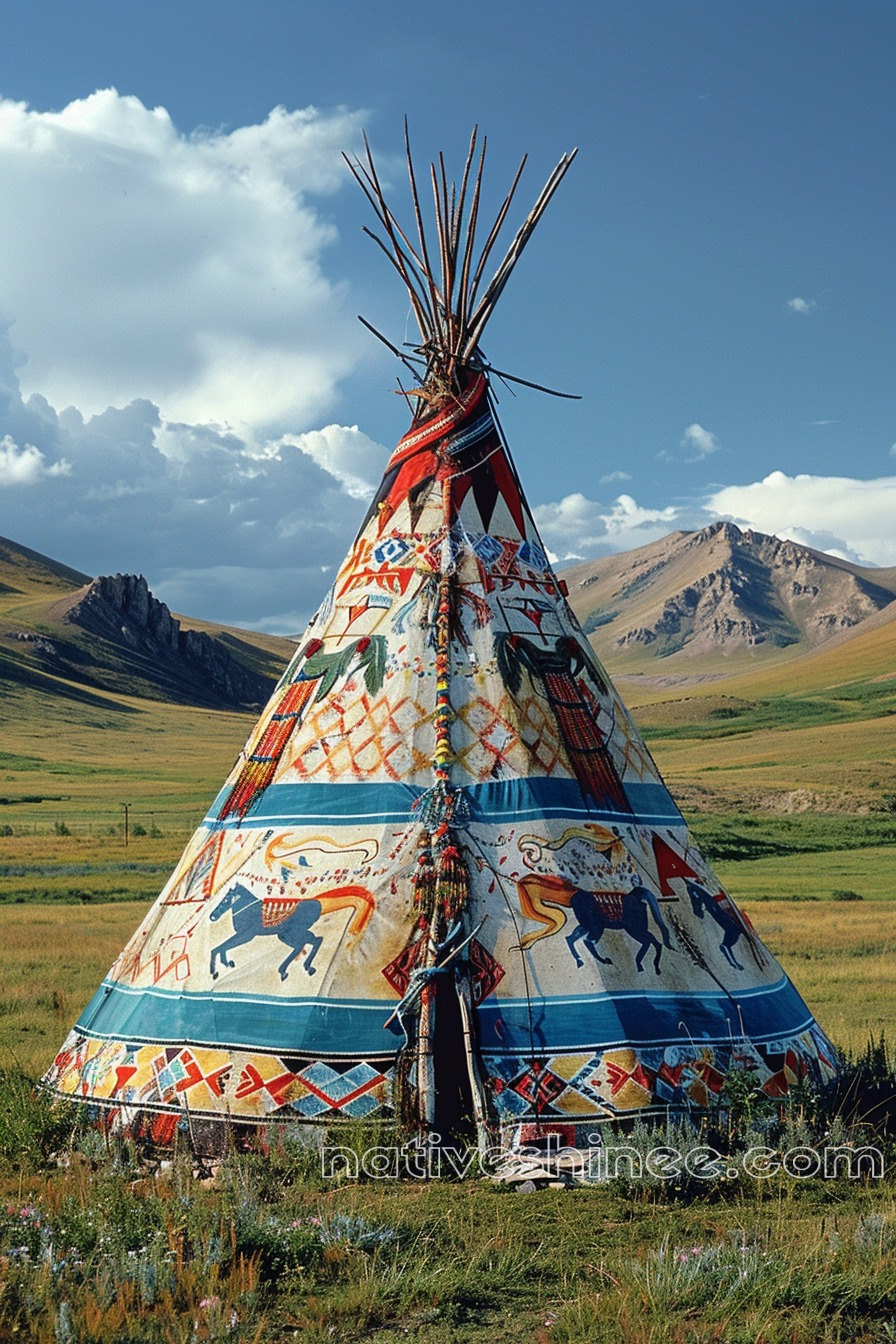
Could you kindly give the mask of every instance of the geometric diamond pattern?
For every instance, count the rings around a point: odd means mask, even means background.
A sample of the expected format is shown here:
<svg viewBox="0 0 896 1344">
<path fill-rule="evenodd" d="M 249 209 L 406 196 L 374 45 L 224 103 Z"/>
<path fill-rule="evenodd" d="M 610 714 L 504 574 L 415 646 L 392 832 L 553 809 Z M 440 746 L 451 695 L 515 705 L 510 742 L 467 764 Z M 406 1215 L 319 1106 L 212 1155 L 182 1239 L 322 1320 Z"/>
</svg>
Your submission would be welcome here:
<svg viewBox="0 0 896 1344">
<path fill-rule="evenodd" d="M 471 695 L 455 707 L 456 718 L 467 731 L 465 735 L 457 734 L 454 743 L 458 765 L 475 781 L 484 781 L 495 777 L 498 767 L 505 767 L 513 773 L 523 773 L 528 765 L 528 757 L 520 742 L 516 721 L 517 710 L 512 700 L 505 694 L 496 708 L 483 695 Z"/>
<path fill-rule="evenodd" d="M 292 1101 L 292 1108 L 306 1118 L 316 1118 L 330 1109 L 359 1119 L 379 1108 L 383 1102 L 388 1075 L 377 1071 L 364 1061 L 341 1074 L 321 1061 L 316 1061 L 298 1074 L 298 1079 L 308 1090 L 307 1095 Z"/>
<path fill-rule="evenodd" d="M 534 764 L 546 776 L 558 775 L 571 777 L 572 771 L 558 729 L 556 719 L 547 706 L 534 696 L 526 696 L 519 707 L 522 711 L 522 721 L 520 725 L 520 732 Z"/>
<path fill-rule="evenodd" d="M 493 563 L 502 555 L 504 548 L 500 541 L 488 534 L 484 534 L 472 541 L 472 548 L 476 555 L 487 565 Z"/>
<path fill-rule="evenodd" d="M 545 1064 L 536 1061 L 533 1065 L 512 1081 L 510 1085 L 513 1090 L 538 1111 L 551 1104 L 567 1087 L 567 1082 L 550 1071 Z"/>
</svg>

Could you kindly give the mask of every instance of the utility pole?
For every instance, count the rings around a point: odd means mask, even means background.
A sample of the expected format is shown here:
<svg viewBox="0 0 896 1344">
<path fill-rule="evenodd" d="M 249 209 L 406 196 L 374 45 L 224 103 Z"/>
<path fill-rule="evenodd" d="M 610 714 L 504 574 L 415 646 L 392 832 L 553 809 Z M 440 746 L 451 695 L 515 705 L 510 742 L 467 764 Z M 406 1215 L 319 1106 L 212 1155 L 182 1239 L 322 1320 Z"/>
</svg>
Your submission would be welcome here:
<svg viewBox="0 0 896 1344">
<path fill-rule="evenodd" d="M 128 847 L 129 839 L 129 810 L 130 804 L 126 803 L 122 803 L 121 805 L 124 811 L 124 839 L 125 847 Z"/>
</svg>

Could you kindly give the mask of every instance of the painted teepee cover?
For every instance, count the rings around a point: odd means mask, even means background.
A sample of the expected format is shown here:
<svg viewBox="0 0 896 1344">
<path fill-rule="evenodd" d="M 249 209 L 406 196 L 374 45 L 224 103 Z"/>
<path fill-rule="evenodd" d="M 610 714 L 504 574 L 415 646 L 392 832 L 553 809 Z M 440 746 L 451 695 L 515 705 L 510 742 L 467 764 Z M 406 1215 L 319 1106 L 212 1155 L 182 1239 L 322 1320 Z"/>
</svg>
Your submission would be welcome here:
<svg viewBox="0 0 896 1344">
<path fill-rule="evenodd" d="M 500 432 L 478 343 L 484 320 L 571 157 L 561 163 L 481 300 L 475 301 L 484 261 L 471 267 L 472 228 L 460 228 L 466 199 L 474 221 L 481 169 L 471 175 L 472 149 L 459 194 L 438 191 L 441 274 L 433 275 L 423 239 L 413 248 L 384 204 L 371 160 L 354 166 L 374 204 L 423 327 L 425 371 L 412 427 L 395 451 L 350 552 L 231 774 L 159 897 L 70 1033 L 45 1079 L 58 1093 L 109 1108 L 121 1123 L 165 1141 L 180 1124 L 353 1118 L 400 1113 L 413 1126 L 440 1124 L 440 1095 L 459 1085 L 480 1126 L 532 1120 L 572 1124 L 657 1108 L 710 1105 L 734 1062 L 751 1065 L 768 1094 L 780 1095 L 807 1072 L 834 1071 L 834 1053 L 795 989 L 704 861 L 619 697 L 580 629 L 542 546 Z"/>
</svg>

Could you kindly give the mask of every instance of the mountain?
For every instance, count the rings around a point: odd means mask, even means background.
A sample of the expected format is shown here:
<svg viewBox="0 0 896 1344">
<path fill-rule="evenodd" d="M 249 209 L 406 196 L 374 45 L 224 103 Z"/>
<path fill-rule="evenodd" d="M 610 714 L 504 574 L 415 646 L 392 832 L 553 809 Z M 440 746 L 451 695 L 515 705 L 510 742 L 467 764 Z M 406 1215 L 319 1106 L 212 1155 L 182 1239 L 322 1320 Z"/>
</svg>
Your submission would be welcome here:
<svg viewBox="0 0 896 1344">
<path fill-rule="evenodd" d="M 896 569 L 869 569 L 787 541 L 720 522 L 696 532 L 676 532 L 648 546 L 575 565 L 564 572 L 572 606 L 601 657 L 615 674 L 637 674 L 643 684 L 694 682 L 785 663 L 814 649 L 835 649 L 861 632 L 888 624 L 896 611 Z M 144 578 L 128 574 L 94 578 L 0 537 L 0 681 L 72 698 L 92 690 L 171 703 L 233 709 L 261 706 L 295 648 L 292 641 L 176 616 L 153 596 Z"/>
<path fill-rule="evenodd" d="M 719 521 L 699 531 L 674 533 L 648 546 L 576 565 L 564 572 L 571 604 L 602 658 L 613 668 L 627 669 L 663 660 L 681 668 L 699 658 L 703 667 L 733 671 L 731 664 L 788 658 L 819 646 L 866 621 L 896 601 L 896 569 L 868 569 L 795 543 Z"/>
<path fill-rule="evenodd" d="M 75 688 L 89 688 L 118 695 L 215 708 L 261 708 L 295 647 L 291 641 L 177 617 L 151 593 L 144 577 L 131 575 L 102 576 L 94 579 L 7 539 L 0 538 L 0 680 L 63 697 L 76 695 Z"/>
</svg>

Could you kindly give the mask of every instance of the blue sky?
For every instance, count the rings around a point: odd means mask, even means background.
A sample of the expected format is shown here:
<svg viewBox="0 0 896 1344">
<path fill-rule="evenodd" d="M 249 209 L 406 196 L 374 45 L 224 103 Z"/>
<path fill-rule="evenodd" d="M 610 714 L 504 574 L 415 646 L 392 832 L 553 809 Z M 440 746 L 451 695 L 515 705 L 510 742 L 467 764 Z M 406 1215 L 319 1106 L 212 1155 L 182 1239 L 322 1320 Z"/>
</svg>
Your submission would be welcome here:
<svg viewBox="0 0 896 1344">
<path fill-rule="evenodd" d="M 366 128 L 400 214 L 407 204 L 400 159 L 404 113 L 420 161 L 443 149 L 458 173 L 473 121 L 489 136 L 488 199 L 497 204 L 523 151 L 530 155 L 518 205 L 524 211 L 561 152 L 578 144 L 580 153 L 504 295 L 483 343 L 496 367 L 583 395 L 579 403 L 501 392 L 501 415 L 546 542 L 559 558 L 627 548 L 722 515 L 872 564 L 896 565 L 896 414 L 894 410 L 894 90 L 896 8 L 891 3 L 635 1 L 539 4 L 494 0 L 440 6 L 404 3 L 154 0 L 154 4 L 9 0 L 0 55 L 0 317 L 8 330 L 0 351 L 0 532 L 90 572 L 137 569 L 176 610 L 272 629 L 295 630 L 313 610 L 406 418 L 391 357 L 355 321 L 359 311 L 397 341 L 411 334 L 405 300 L 386 263 L 360 231 L 369 209 L 338 159 Z"/>
</svg>

